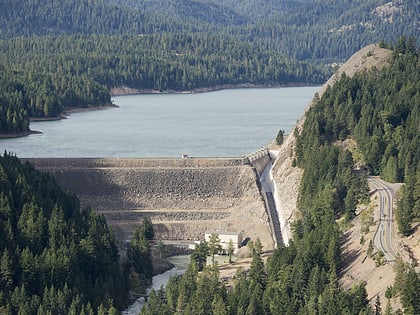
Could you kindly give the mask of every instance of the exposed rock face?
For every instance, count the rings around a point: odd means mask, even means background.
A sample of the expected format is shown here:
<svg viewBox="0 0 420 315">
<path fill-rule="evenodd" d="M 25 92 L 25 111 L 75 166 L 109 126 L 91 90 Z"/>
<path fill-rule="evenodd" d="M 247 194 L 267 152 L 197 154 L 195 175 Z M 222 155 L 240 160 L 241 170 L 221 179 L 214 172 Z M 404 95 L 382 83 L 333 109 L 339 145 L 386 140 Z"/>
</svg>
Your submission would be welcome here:
<svg viewBox="0 0 420 315">
<path fill-rule="evenodd" d="M 295 130 L 292 130 L 291 134 L 286 139 L 278 152 L 278 156 L 273 165 L 272 174 L 275 187 L 274 197 L 279 216 L 284 241 L 287 245 L 290 238 L 290 223 L 300 216 L 297 207 L 297 201 L 300 183 L 304 171 L 296 167 L 292 167 L 292 163 L 294 156 L 294 148 L 296 140 L 294 134 Z M 377 45 L 370 45 L 363 48 L 356 53 L 344 64 L 339 69 L 321 88 L 318 92 L 320 98 L 327 88 L 339 80 L 344 72 L 348 77 L 352 77 L 356 72 L 369 70 L 374 66 L 379 70 L 387 64 L 392 52 L 387 49 L 381 48 Z M 303 126 L 305 116 L 303 116 L 294 128 L 300 130 Z M 305 112 L 311 107 L 312 103 L 311 101 Z"/>
<path fill-rule="evenodd" d="M 62 187 L 76 194 L 84 205 L 89 205 L 95 210 L 104 214 L 121 241 L 129 238 L 134 228 L 140 224 L 143 216 L 150 216 L 154 225 L 157 239 L 179 241 L 196 241 L 204 239 L 204 233 L 209 230 L 230 231 L 241 231 L 244 238 L 261 239 L 264 249 L 272 249 L 274 245 L 269 226 L 268 216 L 257 185 L 257 180 L 254 170 L 241 159 L 36 159 L 30 161 L 40 170 L 50 172 Z"/>
</svg>

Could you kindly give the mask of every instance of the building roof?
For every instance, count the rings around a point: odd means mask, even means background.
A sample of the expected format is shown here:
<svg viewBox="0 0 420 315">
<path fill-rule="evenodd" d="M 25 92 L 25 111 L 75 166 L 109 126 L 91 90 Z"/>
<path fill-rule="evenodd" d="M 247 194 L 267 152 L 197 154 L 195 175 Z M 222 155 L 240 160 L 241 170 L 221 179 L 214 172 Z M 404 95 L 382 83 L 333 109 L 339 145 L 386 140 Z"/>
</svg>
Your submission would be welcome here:
<svg viewBox="0 0 420 315">
<path fill-rule="evenodd" d="M 205 235 L 213 234 L 224 235 L 231 235 L 236 236 L 242 233 L 240 232 L 224 231 L 207 231 L 206 230 Z"/>
</svg>

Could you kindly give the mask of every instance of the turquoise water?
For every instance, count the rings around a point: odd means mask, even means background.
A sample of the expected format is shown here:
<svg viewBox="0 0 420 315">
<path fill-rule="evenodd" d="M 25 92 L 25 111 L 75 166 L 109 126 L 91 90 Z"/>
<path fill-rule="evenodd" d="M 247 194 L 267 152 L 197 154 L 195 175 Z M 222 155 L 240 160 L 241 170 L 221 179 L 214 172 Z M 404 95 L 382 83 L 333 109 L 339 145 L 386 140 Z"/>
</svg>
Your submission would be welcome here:
<svg viewBox="0 0 420 315">
<path fill-rule="evenodd" d="M 16 139 L 0 139 L 0 152 L 6 150 L 14 153 L 21 157 L 179 157 L 183 154 L 199 157 L 239 157 L 262 147 L 273 140 L 281 128 L 288 133 L 303 114 L 304 110 L 319 87 L 286 87 L 265 89 L 232 89 L 206 93 L 188 94 L 154 94 L 132 95 L 114 97 L 112 101 L 120 107 L 105 110 L 75 113 L 63 120 L 31 123 L 31 129 L 43 132 Z"/>
</svg>

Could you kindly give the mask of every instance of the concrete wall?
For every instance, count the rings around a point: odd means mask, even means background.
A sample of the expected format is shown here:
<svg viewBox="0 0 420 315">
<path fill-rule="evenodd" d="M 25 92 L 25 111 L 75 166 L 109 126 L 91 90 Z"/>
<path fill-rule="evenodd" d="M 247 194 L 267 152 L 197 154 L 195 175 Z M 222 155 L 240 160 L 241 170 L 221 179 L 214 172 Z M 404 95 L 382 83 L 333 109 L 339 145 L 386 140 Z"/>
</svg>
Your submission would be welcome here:
<svg viewBox="0 0 420 315">
<path fill-rule="evenodd" d="M 267 165 L 271 160 L 270 154 L 267 148 L 261 148 L 261 149 L 247 155 L 248 161 L 249 164 L 253 166 L 259 176 L 263 173 Z"/>
<path fill-rule="evenodd" d="M 271 249 L 274 244 L 270 232 L 268 218 L 258 187 L 254 169 L 246 164 L 248 159 L 197 159 L 33 159 L 29 160 L 37 169 L 51 173 L 61 187 L 74 193 L 79 197 L 83 205 L 89 205 L 95 210 L 105 215 L 108 223 L 112 225 L 118 239 L 123 243 L 140 223 L 143 216 L 150 216 L 154 225 L 156 237 L 163 240 L 173 240 L 192 241 L 204 239 L 204 231 L 215 230 L 241 231 L 243 237 L 260 238 L 265 249 Z"/>
</svg>

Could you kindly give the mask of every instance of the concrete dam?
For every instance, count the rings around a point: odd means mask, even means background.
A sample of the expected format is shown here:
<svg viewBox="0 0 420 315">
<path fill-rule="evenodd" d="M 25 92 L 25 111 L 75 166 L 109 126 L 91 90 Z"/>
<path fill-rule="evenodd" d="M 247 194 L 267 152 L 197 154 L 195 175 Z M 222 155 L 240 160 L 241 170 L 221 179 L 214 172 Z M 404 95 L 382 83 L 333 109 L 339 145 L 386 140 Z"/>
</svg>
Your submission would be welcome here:
<svg viewBox="0 0 420 315">
<path fill-rule="evenodd" d="M 156 239 L 177 243 L 190 243 L 204 239 L 205 231 L 228 231 L 241 232 L 243 238 L 255 239 L 259 237 L 265 250 L 273 249 L 277 240 L 273 237 L 271 217 L 261 194 L 258 178 L 269 160 L 269 153 L 260 151 L 243 158 L 166 158 L 158 159 L 68 158 L 27 159 L 38 170 L 50 173 L 62 188 L 73 193 L 80 199 L 82 206 L 91 206 L 93 210 L 105 216 L 109 225 L 113 227 L 117 239 L 121 245 L 130 238 L 135 228 L 139 226 L 144 215 L 150 217 L 154 226 Z"/>
</svg>

